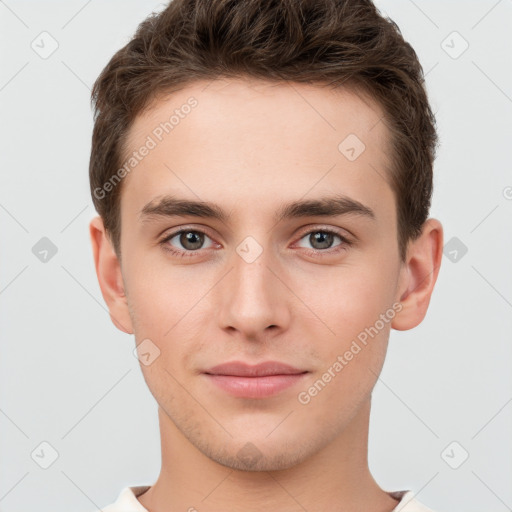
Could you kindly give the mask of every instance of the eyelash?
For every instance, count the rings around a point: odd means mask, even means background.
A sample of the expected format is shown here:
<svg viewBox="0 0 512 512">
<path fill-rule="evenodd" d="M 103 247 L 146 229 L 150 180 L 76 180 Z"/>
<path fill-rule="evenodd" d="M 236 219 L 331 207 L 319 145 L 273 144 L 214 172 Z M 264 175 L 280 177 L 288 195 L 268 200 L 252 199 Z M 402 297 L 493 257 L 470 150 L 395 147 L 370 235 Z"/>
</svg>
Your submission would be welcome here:
<svg viewBox="0 0 512 512">
<path fill-rule="evenodd" d="M 335 230 L 324 228 L 321 229 L 317 228 L 302 234 L 298 241 L 303 239 L 306 236 L 315 233 L 328 233 L 336 236 L 343 242 L 336 247 L 323 250 L 317 249 L 306 249 L 307 253 L 316 257 L 320 254 L 321 258 L 325 252 L 328 255 L 334 255 L 346 250 L 352 245 L 352 242 Z M 200 229 L 182 229 L 168 235 L 163 239 L 159 243 L 165 251 L 167 251 L 176 257 L 192 257 L 199 253 L 201 249 L 193 251 L 189 250 L 178 250 L 168 244 L 169 241 L 178 235 L 189 232 L 201 233 L 211 238 L 206 232 Z"/>
</svg>

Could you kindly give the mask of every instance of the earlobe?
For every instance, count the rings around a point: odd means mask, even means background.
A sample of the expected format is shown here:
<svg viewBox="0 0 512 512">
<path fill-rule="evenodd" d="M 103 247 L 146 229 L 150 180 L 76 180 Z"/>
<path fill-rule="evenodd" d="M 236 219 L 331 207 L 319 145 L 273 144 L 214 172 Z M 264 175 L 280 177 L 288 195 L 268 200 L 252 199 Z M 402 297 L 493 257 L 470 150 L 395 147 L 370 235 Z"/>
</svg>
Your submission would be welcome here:
<svg viewBox="0 0 512 512">
<path fill-rule="evenodd" d="M 402 308 L 392 321 L 391 327 L 397 330 L 409 330 L 420 324 L 426 314 L 434 287 L 440 268 L 442 258 L 443 238 L 443 229 L 441 224 L 438 220 L 431 218 L 424 223 L 421 236 L 409 244 L 406 261 L 402 267 L 397 299 L 402 304 Z"/>
<path fill-rule="evenodd" d="M 126 297 L 119 260 L 112 246 L 110 239 L 107 234 L 101 217 L 97 216 L 90 221 L 89 228 L 95 267 L 99 285 L 104 299 L 109 310 L 110 317 L 115 326 L 122 331 L 128 334 L 133 334 L 133 329 Z"/>
</svg>

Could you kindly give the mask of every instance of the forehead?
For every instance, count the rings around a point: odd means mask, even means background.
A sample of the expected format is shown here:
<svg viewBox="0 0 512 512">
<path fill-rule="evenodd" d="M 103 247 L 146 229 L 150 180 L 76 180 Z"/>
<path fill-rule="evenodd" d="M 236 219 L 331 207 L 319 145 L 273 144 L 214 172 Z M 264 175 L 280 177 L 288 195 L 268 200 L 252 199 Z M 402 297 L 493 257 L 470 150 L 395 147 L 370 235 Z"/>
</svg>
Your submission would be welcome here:
<svg viewBox="0 0 512 512">
<path fill-rule="evenodd" d="M 389 136 L 380 106 L 369 97 L 354 89 L 343 88 L 334 90 L 318 86 L 284 82 L 275 83 L 248 79 L 222 79 L 192 83 L 181 90 L 160 98 L 132 124 L 126 141 L 125 162 L 131 154 L 149 143 L 151 148 L 136 164 L 125 178 L 123 196 L 130 196 L 130 204 L 140 209 L 150 200 L 167 193 L 195 199 L 224 201 L 227 209 L 234 210 L 248 202 L 272 209 L 273 198 L 279 190 L 281 200 L 318 195 L 336 190 L 364 203 L 373 202 L 375 211 L 384 208 L 387 202 L 394 206 L 393 196 L 387 181 L 389 164 L 388 155 Z"/>
<path fill-rule="evenodd" d="M 322 136 L 329 130 L 335 142 L 350 132 L 356 135 L 364 142 L 385 146 L 388 141 L 388 133 L 383 122 L 384 113 L 380 105 L 362 91 L 352 86 L 333 89 L 318 85 L 311 85 L 287 82 L 273 82 L 244 78 L 220 78 L 215 80 L 194 82 L 175 92 L 157 96 L 143 113 L 135 118 L 128 132 L 125 147 L 130 150 L 151 133 L 158 143 L 169 134 L 183 132 L 185 125 L 198 138 L 215 128 L 213 135 L 227 132 L 234 144 L 246 139 L 249 133 L 252 137 L 279 132 L 280 138 L 274 142 L 287 141 L 290 137 L 296 142 L 300 121 L 302 135 L 315 139 L 315 130 Z M 330 136 L 321 147 L 326 150 L 331 140 Z"/>
</svg>

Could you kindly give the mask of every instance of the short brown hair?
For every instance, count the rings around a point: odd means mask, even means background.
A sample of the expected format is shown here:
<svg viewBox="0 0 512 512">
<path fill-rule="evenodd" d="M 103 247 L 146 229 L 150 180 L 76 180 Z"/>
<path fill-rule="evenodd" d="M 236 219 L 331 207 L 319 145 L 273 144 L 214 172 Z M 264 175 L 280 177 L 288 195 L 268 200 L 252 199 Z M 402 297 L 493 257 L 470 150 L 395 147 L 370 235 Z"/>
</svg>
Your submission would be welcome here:
<svg viewBox="0 0 512 512">
<path fill-rule="evenodd" d="M 121 183 L 102 196 L 97 193 L 115 174 L 122 162 L 128 131 L 136 116 L 140 114 L 161 94 L 176 91 L 195 81 L 225 77 L 247 77 L 272 81 L 285 81 L 341 87 L 351 85 L 372 97 L 383 109 L 385 123 L 391 133 L 389 183 L 396 197 L 398 242 L 401 261 L 405 260 L 407 243 L 420 235 L 422 226 L 429 214 L 433 185 L 433 164 L 438 142 L 434 115 L 431 110 L 424 85 L 423 70 L 413 48 L 403 38 L 396 23 L 383 16 L 370 0 L 172 0 L 162 12 L 150 14 L 139 26 L 133 38 L 113 56 L 94 83 L 91 99 L 94 109 L 94 124 L 89 172 L 92 198 L 96 209 L 101 216 L 116 252 L 120 257 L 120 207 Z"/>
</svg>

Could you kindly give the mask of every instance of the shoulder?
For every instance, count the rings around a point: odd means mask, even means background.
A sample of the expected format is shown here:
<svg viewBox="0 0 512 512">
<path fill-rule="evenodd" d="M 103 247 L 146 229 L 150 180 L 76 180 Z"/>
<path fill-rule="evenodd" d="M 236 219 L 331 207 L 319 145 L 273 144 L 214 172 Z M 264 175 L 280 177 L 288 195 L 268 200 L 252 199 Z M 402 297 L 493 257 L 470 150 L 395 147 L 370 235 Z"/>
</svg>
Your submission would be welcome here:
<svg viewBox="0 0 512 512">
<path fill-rule="evenodd" d="M 125 487 L 119 494 L 115 502 L 103 507 L 100 509 L 96 509 L 90 512 L 148 512 L 136 498 L 150 487 L 145 485 L 144 485 L 142 486 Z"/>
<path fill-rule="evenodd" d="M 392 512 L 436 512 L 419 502 L 412 491 L 398 491 L 400 492 L 390 493 L 395 499 L 400 499 L 399 504 L 394 508 Z"/>
</svg>

